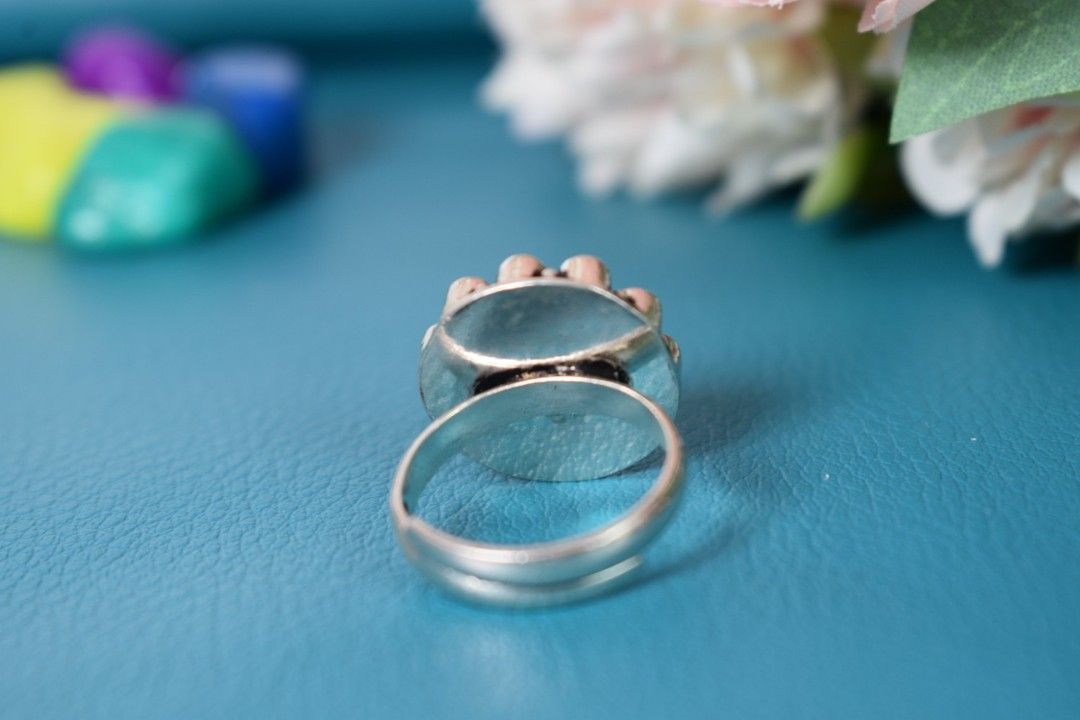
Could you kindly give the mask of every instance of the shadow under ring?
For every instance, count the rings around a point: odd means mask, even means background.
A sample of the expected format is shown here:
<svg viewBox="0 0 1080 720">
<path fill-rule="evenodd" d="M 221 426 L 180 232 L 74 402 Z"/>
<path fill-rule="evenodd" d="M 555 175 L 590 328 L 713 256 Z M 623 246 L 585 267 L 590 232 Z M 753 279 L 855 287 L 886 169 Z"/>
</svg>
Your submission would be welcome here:
<svg viewBox="0 0 1080 720">
<path fill-rule="evenodd" d="M 432 422 L 407 450 L 395 475 L 390 498 L 390 510 L 398 538 L 410 561 L 442 588 L 473 602 L 518 607 L 558 604 L 588 597 L 617 587 L 642 563 L 637 553 L 658 534 L 674 511 L 683 481 L 683 455 L 681 439 L 671 419 L 661 407 L 625 384 L 591 377 L 546 377 L 511 383 L 470 398 Z M 665 452 L 659 475 L 644 496 L 618 518 L 594 530 L 560 540 L 533 544 L 501 545 L 469 540 L 440 530 L 415 515 L 422 492 L 439 468 L 476 438 L 504 431 L 507 426 L 525 418 L 556 415 L 596 415 L 619 419 L 651 437 Z"/>
</svg>

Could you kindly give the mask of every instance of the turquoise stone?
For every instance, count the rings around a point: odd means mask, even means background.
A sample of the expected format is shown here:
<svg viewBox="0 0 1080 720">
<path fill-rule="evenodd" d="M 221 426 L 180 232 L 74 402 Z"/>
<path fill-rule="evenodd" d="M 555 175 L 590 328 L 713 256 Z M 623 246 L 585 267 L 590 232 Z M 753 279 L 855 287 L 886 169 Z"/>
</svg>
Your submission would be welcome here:
<svg viewBox="0 0 1080 720">
<path fill-rule="evenodd" d="M 105 132 L 89 151 L 69 188 L 58 215 L 56 235 L 61 244 L 82 249 L 121 249 L 169 244 L 195 239 L 206 228 L 250 204 L 257 194 L 258 180 L 253 161 L 222 120 L 209 112 L 189 110 L 160 110 L 118 121 Z"/>
</svg>

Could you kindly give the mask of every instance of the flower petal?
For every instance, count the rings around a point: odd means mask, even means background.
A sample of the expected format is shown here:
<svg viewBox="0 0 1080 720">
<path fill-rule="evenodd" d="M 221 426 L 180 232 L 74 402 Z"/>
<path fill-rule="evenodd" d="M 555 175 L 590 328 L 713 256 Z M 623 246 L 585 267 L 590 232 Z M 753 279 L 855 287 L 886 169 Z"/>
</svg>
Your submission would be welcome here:
<svg viewBox="0 0 1080 720">
<path fill-rule="evenodd" d="M 930 4 L 934 0 L 868 0 L 858 26 L 860 32 L 872 31 L 879 33 L 889 32 L 895 29 L 899 24 Z"/>
<path fill-rule="evenodd" d="M 1080 201 L 1080 149 L 1076 149 L 1069 157 L 1062 168 L 1062 183 L 1065 190 L 1076 200 Z"/>
<path fill-rule="evenodd" d="M 1004 256 L 1004 251 L 1007 236 L 1000 218 L 1000 209 L 997 199 L 991 196 L 984 196 L 978 200 L 968 218 L 968 232 L 970 240 L 979 261 L 984 267 L 991 267 L 999 265 Z"/>
<path fill-rule="evenodd" d="M 940 215 L 950 215 L 959 213 L 970 207 L 977 197 L 979 187 L 971 159 L 959 157 L 963 150 L 959 145 L 948 149 L 956 154 L 955 158 L 942 157 L 936 146 L 942 137 L 939 131 L 915 137 L 903 143 L 900 154 L 901 168 L 910 190 L 920 202 L 933 212 Z M 968 149 L 969 156 L 975 151 Z"/>
<path fill-rule="evenodd" d="M 1032 229 L 1028 223 L 1043 191 L 1054 159 L 1050 149 L 1040 153 L 1023 174 L 1007 185 L 985 194 L 977 201 L 969 219 L 970 239 L 982 263 L 989 266 L 997 265 L 1003 257 L 1005 243 L 1008 238 Z"/>
</svg>

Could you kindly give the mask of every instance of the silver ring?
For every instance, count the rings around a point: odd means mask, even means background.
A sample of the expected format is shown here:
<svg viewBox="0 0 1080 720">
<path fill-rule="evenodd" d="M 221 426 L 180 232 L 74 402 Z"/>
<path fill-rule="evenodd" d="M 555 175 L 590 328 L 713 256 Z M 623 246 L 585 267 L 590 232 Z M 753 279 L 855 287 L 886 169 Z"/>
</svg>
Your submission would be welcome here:
<svg viewBox="0 0 1080 720">
<path fill-rule="evenodd" d="M 676 343 L 661 331 L 660 301 L 643 288 L 612 290 L 606 265 L 593 256 L 576 256 L 554 270 L 530 255 L 515 255 L 502 262 L 495 284 L 473 276 L 452 282 L 440 320 L 423 336 L 419 372 L 420 394 L 433 423 L 416 439 L 401 461 L 392 486 L 390 508 L 398 539 L 410 561 L 439 586 L 472 601 L 518 607 L 555 604 L 580 599 L 614 588 L 641 564 L 638 551 L 658 533 L 673 512 L 682 482 L 683 460 L 681 441 L 671 418 L 678 408 L 680 352 Z M 666 452 L 659 476 L 647 494 L 622 517 L 592 532 L 554 542 L 526 545 L 496 545 L 459 538 L 427 524 L 415 514 L 422 491 L 442 464 L 460 452 L 498 471 L 516 477 L 546 481 L 586 480 L 615 474 L 650 455 L 659 446 Z"/>
<path fill-rule="evenodd" d="M 661 530 L 675 508 L 683 480 L 683 454 L 680 436 L 665 410 L 630 387 L 613 381 L 587 377 L 533 378 L 509 384 L 470 398 L 436 420 L 414 441 L 399 465 L 392 488 L 391 512 L 398 538 L 410 560 L 430 579 L 458 596 L 491 604 L 521 607 L 555 604 L 581 599 L 614 588 L 641 564 L 638 552 Z M 463 539 L 436 528 L 415 515 L 424 487 L 443 464 L 477 438 L 485 437 L 524 417 L 585 413 L 620 419 L 654 440 L 666 453 L 659 475 L 649 491 L 620 518 L 590 532 L 554 542 L 523 545 L 498 545 Z"/>
</svg>

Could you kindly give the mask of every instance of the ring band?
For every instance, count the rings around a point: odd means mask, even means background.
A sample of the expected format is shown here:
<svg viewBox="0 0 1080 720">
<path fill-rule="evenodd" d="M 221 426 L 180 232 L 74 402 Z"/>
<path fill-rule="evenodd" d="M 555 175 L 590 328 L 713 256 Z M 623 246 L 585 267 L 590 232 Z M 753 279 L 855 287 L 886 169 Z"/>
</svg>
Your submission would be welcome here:
<svg viewBox="0 0 1080 720">
<path fill-rule="evenodd" d="M 683 480 L 682 442 L 669 416 L 659 405 L 625 384 L 593 377 L 568 376 L 529 379 L 501 386 L 466 400 L 431 423 L 409 448 L 396 471 L 390 499 L 391 514 L 398 538 L 411 562 L 438 585 L 469 600 L 514 607 L 548 605 L 578 600 L 616 587 L 641 563 L 637 553 L 662 529 L 674 510 Z M 660 473 L 651 488 L 625 514 L 600 528 L 561 540 L 534 544 L 508 545 L 484 543 L 455 536 L 434 527 L 414 514 L 424 488 L 442 465 L 476 439 L 501 430 L 524 418 L 558 414 L 604 416 L 619 419 L 654 438 L 665 454 Z"/>
<path fill-rule="evenodd" d="M 671 418 L 678 409 L 680 352 L 676 341 L 661 332 L 660 300 L 643 288 L 613 289 L 606 266 L 596 256 L 578 255 L 550 268 L 531 255 L 512 255 L 501 264 L 494 284 L 472 275 L 451 283 L 439 322 L 428 329 L 421 343 L 418 377 L 421 398 L 433 422 L 412 444 L 396 470 L 389 505 L 398 540 L 410 561 L 434 582 L 466 600 L 515 607 L 541 606 L 579 600 L 617 587 L 642 563 L 638 552 L 663 528 L 673 512 L 683 482 L 683 450 Z M 452 535 L 427 523 L 416 514 L 422 492 L 447 459 L 460 453 L 511 477 L 548 481 L 569 481 L 605 477 L 635 465 L 660 446 L 665 454 L 659 475 L 645 495 L 620 517 L 592 531 L 551 542 L 514 545 L 489 544 Z"/>
</svg>

